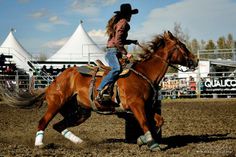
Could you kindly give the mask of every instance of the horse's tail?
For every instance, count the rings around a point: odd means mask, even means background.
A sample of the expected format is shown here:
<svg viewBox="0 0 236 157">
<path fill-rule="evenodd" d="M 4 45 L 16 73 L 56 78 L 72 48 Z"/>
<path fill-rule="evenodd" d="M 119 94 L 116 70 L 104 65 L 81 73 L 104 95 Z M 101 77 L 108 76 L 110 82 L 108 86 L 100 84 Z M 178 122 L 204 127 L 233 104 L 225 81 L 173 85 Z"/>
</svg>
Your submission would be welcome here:
<svg viewBox="0 0 236 157">
<path fill-rule="evenodd" d="M 0 104 L 5 104 L 12 107 L 21 108 L 29 109 L 39 107 L 41 107 L 45 99 L 45 90 L 47 89 L 40 90 L 42 91 L 34 92 L 23 92 L 11 91 L 4 87 L 0 86 Z"/>
</svg>

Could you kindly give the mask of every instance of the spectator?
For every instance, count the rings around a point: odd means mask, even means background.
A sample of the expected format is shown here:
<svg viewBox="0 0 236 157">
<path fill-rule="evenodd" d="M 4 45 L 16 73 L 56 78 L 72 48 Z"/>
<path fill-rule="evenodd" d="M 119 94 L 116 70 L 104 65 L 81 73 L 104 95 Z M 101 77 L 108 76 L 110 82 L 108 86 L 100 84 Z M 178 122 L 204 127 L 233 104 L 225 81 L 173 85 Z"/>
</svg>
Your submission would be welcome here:
<svg viewBox="0 0 236 157">
<path fill-rule="evenodd" d="M 48 72 L 47 71 L 46 65 L 44 65 L 41 70 L 40 73 L 42 75 Z"/>
<path fill-rule="evenodd" d="M 51 65 L 48 71 L 49 74 L 53 75 L 53 66 Z"/>
<path fill-rule="evenodd" d="M 61 70 L 62 73 L 66 68 L 64 64 Z"/>
<path fill-rule="evenodd" d="M 193 77 L 191 75 L 189 78 L 189 85 L 190 91 L 189 92 L 191 97 L 193 97 L 196 93 L 196 82 L 195 82 Z"/>
<path fill-rule="evenodd" d="M 6 68 L 4 72 L 8 74 L 9 74 L 13 71 L 10 66 L 6 66 Z"/>
<path fill-rule="evenodd" d="M 5 61 L 5 56 L 6 55 L 2 54 L 0 56 L 0 66 L 3 66 L 6 60 Z"/>
</svg>

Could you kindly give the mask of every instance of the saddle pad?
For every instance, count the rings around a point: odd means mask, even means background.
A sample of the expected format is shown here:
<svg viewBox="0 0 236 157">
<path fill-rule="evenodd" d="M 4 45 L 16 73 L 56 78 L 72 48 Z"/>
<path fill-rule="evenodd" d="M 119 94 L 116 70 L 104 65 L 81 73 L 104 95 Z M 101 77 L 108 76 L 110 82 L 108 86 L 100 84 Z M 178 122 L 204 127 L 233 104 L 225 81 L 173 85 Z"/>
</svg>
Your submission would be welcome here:
<svg viewBox="0 0 236 157">
<path fill-rule="evenodd" d="M 92 75 L 95 71 L 95 69 L 96 67 L 88 65 L 84 65 L 86 66 L 79 66 L 78 68 L 78 72 L 82 73 L 80 74 L 88 75 Z"/>
<path fill-rule="evenodd" d="M 82 74 L 87 75 L 91 75 L 96 71 L 94 70 L 98 67 L 91 66 L 87 65 L 89 66 L 80 66 L 78 67 L 78 71 Z M 96 76 L 100 76 L 101 77 L 103 76 L 105 71 L 103 69 L 99 68 L 99 70 L 96 74 Z M 129 71 L 129 69 L 124 69 L 120 74 L 119 76 L 121 77 L 126 75 Z"/>
</svg>

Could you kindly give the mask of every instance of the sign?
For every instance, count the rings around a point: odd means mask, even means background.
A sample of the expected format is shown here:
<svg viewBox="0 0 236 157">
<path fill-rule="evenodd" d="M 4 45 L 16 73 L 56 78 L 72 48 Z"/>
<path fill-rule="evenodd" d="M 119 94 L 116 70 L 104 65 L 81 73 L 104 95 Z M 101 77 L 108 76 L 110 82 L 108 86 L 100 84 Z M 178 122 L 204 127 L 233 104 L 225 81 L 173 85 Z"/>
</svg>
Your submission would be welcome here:
<svg viewBox="0 0 236 157">
<path fill-rule="evenodd" d="M 223 91 L 221 92 L 226 91 L 236 91 L 236 79 L 232 78 L 222 78 L 216 79 L 212 78 L 214 79 L 207 80 L 204 82 L 205 90 L 208 91 Z"/>
</svg>

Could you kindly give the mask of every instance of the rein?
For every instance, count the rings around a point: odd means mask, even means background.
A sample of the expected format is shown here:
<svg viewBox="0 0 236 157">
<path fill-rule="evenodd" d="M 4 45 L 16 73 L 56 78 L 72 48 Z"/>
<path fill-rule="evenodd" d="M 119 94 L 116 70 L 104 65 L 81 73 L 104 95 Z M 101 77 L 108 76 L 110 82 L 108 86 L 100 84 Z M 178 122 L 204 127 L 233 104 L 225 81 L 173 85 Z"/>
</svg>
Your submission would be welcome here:
<svg viewBox="0 0 236 157">
<path fill-rule="evenodd" d="M 165 60 L 162 59 L 164 58 L 162 58 L 158 55 L 154 56 L 160 58 L 162 62 L 173 68 L 179 70 L 177 71 L 186 72 L 191 71 L 191 69 L 189 68 L 185 70 L 184 70 L 173 64 L 172 64 Z M 179 47 L 175 46 L 178 44 L 176 44 L 172 50 L 169 50 L 173 52 L 177 49 L 179 49 Z M 141 49 L 145 51 L 145 48 L 141 45 L 138 43 L 137 44 Z M 185 58 L 187 58 L 186 56 Z"/>
<path fill-rule="evenodd" d="M 156 102 L 157 95 L 157 91 L 154 85 L 151 80 L 141 73 L 132 68 L 129 68 L 129 69 L 139 76 L 141 77 L 149 83 L 154 93 L 153 96 L 152 101 L 154 105 Z"/>
</svg>

